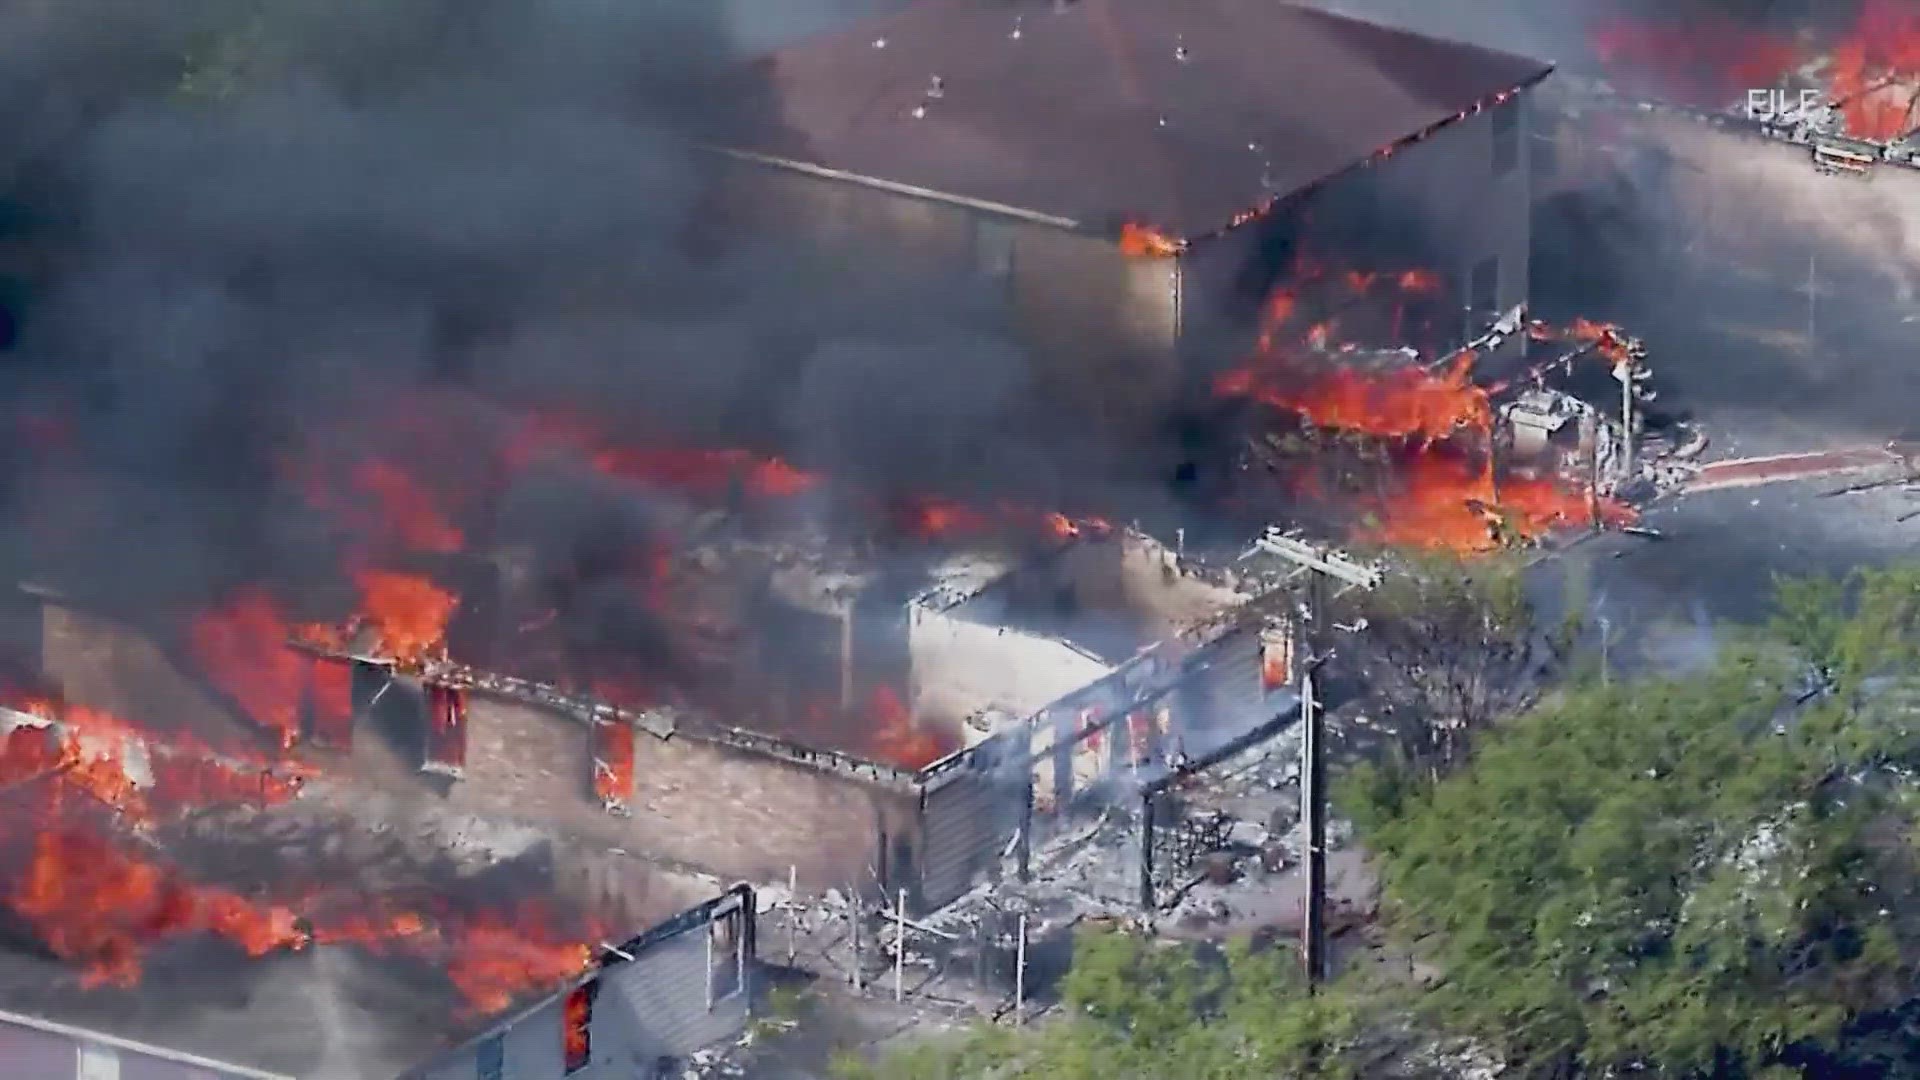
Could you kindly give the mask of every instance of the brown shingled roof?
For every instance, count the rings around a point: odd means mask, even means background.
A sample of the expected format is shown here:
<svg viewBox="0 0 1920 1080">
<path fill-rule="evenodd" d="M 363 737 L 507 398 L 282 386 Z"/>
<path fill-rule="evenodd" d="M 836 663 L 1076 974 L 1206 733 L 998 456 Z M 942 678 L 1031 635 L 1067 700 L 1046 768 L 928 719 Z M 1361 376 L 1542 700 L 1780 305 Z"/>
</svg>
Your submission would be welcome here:
<svg viewBox="0 0 1920 1080">
<path fill-rule="evenodd" d="M 1064 218 L 1094 229 L 1134 220 L 1182 237 L 1204 236 L 1277 196 L 1298 191 L 1552 71 L 1544 62 L 1418 35 L 1272 0 L 921 0 L 903 11 L 763 57 L 759 75 L 769 81 L 779 124 L 734 140 L 734 148 Z"/>
</svg>

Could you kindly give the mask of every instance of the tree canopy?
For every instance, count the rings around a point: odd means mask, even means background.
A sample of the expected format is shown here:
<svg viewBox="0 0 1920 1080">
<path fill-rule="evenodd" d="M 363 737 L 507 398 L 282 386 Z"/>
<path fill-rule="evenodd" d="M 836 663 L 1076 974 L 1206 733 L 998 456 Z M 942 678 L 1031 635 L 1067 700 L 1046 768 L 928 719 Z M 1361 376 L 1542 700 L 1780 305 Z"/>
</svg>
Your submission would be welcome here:
<svg viewBox="0 0 1920 1080">
<path fill-rule="evenodd" d="M 1920 954 L 1920 921 L 1913 912 L 1917 792 L 1907 777 L 1920 760 L 1911 696 L 1920 631 L 1920 571 L 1863 571 L 1844 581 L 1782 582 L 1778 617 L 1762 631 L 1736 636 L 1715 668 L 1689 677 L 1575 688 L 1490 734 L 1465 769 L 1431 783 L 1368 767 L 1352 779 L 1349 802 L 1379 862 L 1390 916 L 1405 935 L 1422 941 L 1446 982 L 1425 999 L 1427 1013 L 1447 1030 L 1468 1034 L 1534 1075 L 1650 1068 L 1666 1075 L 1757 1075 L 1782 1068 L 1827 1071 L 1884 1054 L 1889 1044 L 1876 1036 L 1909 1000 Z"/>
</svg>

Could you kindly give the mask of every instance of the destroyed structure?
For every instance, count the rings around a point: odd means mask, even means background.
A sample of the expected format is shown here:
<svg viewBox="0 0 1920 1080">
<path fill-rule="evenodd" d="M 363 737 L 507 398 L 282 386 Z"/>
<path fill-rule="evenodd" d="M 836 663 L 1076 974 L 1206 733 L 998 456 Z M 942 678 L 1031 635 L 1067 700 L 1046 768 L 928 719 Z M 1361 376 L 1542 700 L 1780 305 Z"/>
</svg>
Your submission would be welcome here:
<svg viewBox="0 0 1920 1080">
<path fill-rule="evenodd" d="M 682 911 L 642 934 L 602 935 L 595 919 L 569 915 L 565 896 L 581 899 L 576 873 L 544 842 L 507 850 L 512 837 L 467 835 L 467 853 L 444 838 L 351 827 L 321 805 L 299 801 L 303 778 L 288 761 L 273 765 L 121 726 L 103 713 L 43 700 L 32 713 L 0 708 L 0 731 L 10 812 L 32 813 L 39 824 L 23 885 L 10 893 L 0 971 L 0 1055 L 22 1076 L 337 1080 L 475 1075 L 476 1060 L 511 1061 L 515 1076 L 632 1076 L 631 1063 L 675 1060 L 743 1030 L 755 963 L 752 891 L 743 887 Z M 628 881 L 623 910 L 659 918 L 677 901 L 669 892 Z M 157 996 L 139 985 L 148 978 L 168 989 Z"/>
<path fill-rule="evenodd" d="M 1010 566 L 979 546 L 927 568 L 931 585 L 887 604 L 842 590 L 877 581 L 838 569 L 802 588 L 792 565 L 758 579 L 736 564 L 737 584 L 786 582 L 785 615 L 754 609 L 784 634 L 780 619 L 817 618 L 824 626 L 800 638 L 824 645 L 808 665 L 765 666 L 750 646 L 740 660 L 797 679 L 738 699 L 739 717 L 763 716 L 761 731 L 720 721 L 716 704 L 625 708 L 601 695 L 439 658 L 404 660 L 365 643 L 357 652 L 295 640 L 284 646 L 304 689 L 300 755 L 320 763 L 316 788 L 411 786 L 461 812 L 532 823 L 733 878 L 892 895 L 904 889 L 923 910 L 965 892 L 1021 830 L 1020 802 L 1031 777 L 1042 813 L 1119 770 L 1153 773 L 1271 720 L 1256 654 L 1262 623 L 1243 592 L 1192 576 L 1177 556 L 1140 534 L 1118 534 L 1065 540 L 1050 552 Z M 71 699 L 111 708 L 121 687 L 137 687 L 149 705 L 172 698 L 183 716 L 231 715 L 200 675 L 124 624 L 45 592 L 45 666 Z M 817 714 L 860 724 L 859 740 L 834 745 L 832 725 L 808 727 L 808 711 L 790 702 L 822 703 Z M 320 688 L 350 679 L 354 690 L 343 718 L 327 726 Z"/>
</svg>

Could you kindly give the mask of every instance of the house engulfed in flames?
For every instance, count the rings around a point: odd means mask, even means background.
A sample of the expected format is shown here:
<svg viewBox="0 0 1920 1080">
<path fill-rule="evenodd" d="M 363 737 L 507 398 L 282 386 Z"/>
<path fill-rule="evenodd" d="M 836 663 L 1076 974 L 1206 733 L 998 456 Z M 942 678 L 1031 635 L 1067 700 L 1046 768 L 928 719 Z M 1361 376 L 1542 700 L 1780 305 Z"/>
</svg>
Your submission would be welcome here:
<svg viewBox="0 0 1920 1080">
<path fill-rule="evenodd" d="M 258 584 L 159 624 L 73 582 L 40 582 L 25 593 L 37 657 L 0 703 L 45 723 L 6 745 L 0 789 L 73 812 L 31 837 L 5 906 L 20 935 L 83 973 L 81 990 L 135 984 L 152 929 L 224 937 L 252 957 L 298 951 L 318 967 L 361 952 L 443 962 L 456 988 L 494 1015 L 533 992 L 587 978 L 540 1008 L 542 1030 L 593 1012 L 599 957 L 607 923 L 548 910 L 441 912 L 432 900 L 368 894 L 347 907 L 315 864 L 298 894 L 193 888 L 173 831 L 185 809 L 342 814 L 395 801 L 742 880 L 892 899 L 931 913 L 1032 852 L 1080 810 L 1138 793 L 1277 729 L 1297 708 L 1288 594 L 1206 571 L 1138 531 L 1041 507 L 889 501 L 749 450 L 671 447 L 619 423 L 524 403 L 474 419 L 427 389 L 287 454 L 289 484 L 342 527 L 348 603 L 306 603 Z M 1231 400 L 1391 444 L 1425 467 L 1432 442 L 1491 433 L 1492 398 L 1469 380 L 1475 360 L 1523 355 L 1528 245 L 1525 93 L 1547 66 L 1280 4 L 1155 0 L 997 5 L 928 0 L 897 15 L 769 58 L 784 126 L 739 139 L 721 216 L 974 271 L 999 289 L 1064 410 L 1126 425 L 1155 423 L 1184 395 Z M 555 461 L 648 504 L 644 523 L 617 516 L 565 551 L 500 507 Z M 1373 376 L 1330 340 L 1416 345 L 1448 361 Z M 1491 462 L 1437 496 L 1449 515 L 1496 500 Z M 165 919 L 91 919 L 79 902 L 130 893 Z M 485 1069 L 515 1041 L 477 1042 L 446 1075 Z M 1556 486 L 1539 522 L 1565 522 L 1583 503 Z M 1407 531 L 1453 544 L 1453 523 L 1422 516 Z M 820 507 L 853 508 L 857 536 L 828 527 Z M 666 985 L 712 996 L 714 970 Z M 1302 323 L 1312 282 L 1335 308 Z M 1606 351 L 1625 347 L 1604 328 L 1586 336 Z"/>
<path fill-rule="evenodd" d="M 315 1052 L 314 998 L 293 971 L 248 983 L 255 1000 L 212 1007 L 197 1001 L 192 1015 L 142 1015 L 40 1002 L 35 1011 L 56 1013 L 69 1022 L 0 1011 L 0 1057 L 12 1075 L 40 1080 L 334 1080 L 548 1080 L 680 1075 L 691 1054 L 739 1036 L 747 1027 L 758 971 L 754 892 L 738 886 L 615 945 L 597 945 L 577 974 L 557 977 L 552 992 L 515 1002 L 512 1008 L 433 1011 L 412 986 L 383 984 L 357 969 L 340 992 L 387 995 L 382 1002 L 355 1002 L 333 1022 L 353 1026 L 324 1033 L 354 1048 Z"/>
<path fill-rule="evenodd" d="M 285 715 L 288 727 L 255 721 L 267 737 L 292 743 L 278 760 L 313 777 L 285 795 L 351 803 L 357 793 L 430 799 L 454 812 L 519 823 L 739 879 L 909 898 L 916 909 L 936 908 L 1000 864 L 1032 785 L 1045 805 L 1126 776 L 1157 776 L 1213 744 L 1241 736 L 1286 711 L 1266 707 L 1258 651 L 1269 618 L 1247 605 L 1252 593 L 1201 579 L 1146 535 L 1086 522 L 1071 536 L 1043 518 L 1038 536 L 1013 545 L 979 534 L 928 545 L 911 574 L 902 560 L 802 560 L 802 545 L 710 540 L 674 553 L 668 584 L 738 618 L 702 685 L 729 687 L 727 694 L 667 695 L 646 703 L 611 679 L 587 685 L 541 674 L 537 651 L 494 644 L 471 624 L 485 621 L 517 640 L 539 611 L 502 603 L 516 569 L 489 558 L 472 592 L 493 602 L 419 616 L 443 627 L 409 637 L 423 623 L 365 614 L 344 626 L 290 626 L 244 606 L 203 616 L 197 641 L 177 655 L 112 615 L 46 589 L 34 595 L 43 608 L 43 666 L 65 697 L 121 709 L 171 707 L 191 718 Z M 1107 748 L 1056 777 L 1056 758 L 1079 743 Z M 234 624 L 283 637 L 249 640 L 242 656 L 212 647 L 242 639 Z M 264 675 L 280 686 L 277 712 L 258 698 Z M 253 688 L 251 710 L 222 688 Z"/>
<path fill-rule="evenodd" d="M 1245 353 L 1259 331 L 1267 299 L 1304 251 L 1343 258 L 1342 270 L 1375 277 L 1382 288 L 1358 298 L 1344 326 L 1350 337 L 1367 320 L 1383 343 L 1447 351 L 1527 301 L 1529 236 L 1528 91 L 1552 71 L 1546 63 L 1412 34 L 1294 5 L 1243 0 L 1099 0 L 982 4 L 966 0 L 923 0 L 887 17 L 771 54 L 756 75 L 773 88 L 764 123 L 730 137 L 739 166 L 719 197 L 715 216 L 752 235 L 798 231 L 855 259 L 892 259 L 975 276 L 999 298 L 1042 369 L 1043 382 L 1077 412 L 1120 426 L 1155 423 L 1185 387 Z M 1384 287 L 1412 273 L 1420 277 L 1414 304 Z"/>
</svg>

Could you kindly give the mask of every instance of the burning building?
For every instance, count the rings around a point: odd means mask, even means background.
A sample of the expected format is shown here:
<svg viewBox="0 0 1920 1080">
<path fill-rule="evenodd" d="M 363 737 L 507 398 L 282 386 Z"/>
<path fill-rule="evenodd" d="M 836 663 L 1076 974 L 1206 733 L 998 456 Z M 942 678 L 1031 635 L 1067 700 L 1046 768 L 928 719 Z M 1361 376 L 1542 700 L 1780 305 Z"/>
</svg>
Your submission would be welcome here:
<svg viewBox="0 0 1920 1080">
<path fill-rule="evenodd" d="M 1125 431 L 1156 423 L 1190 381 L 1238 355 L 1253 341 L 1263 303 L 1305 250 L 1342 260 L 1337 275 L 1378 279 L 1321 316 L 1340 320 L 1346 337 L 1400 346 L 1419 329 L 1433 348 L 1459 344 L 1527 301 L 1529 235 L 1526 91 L 1550 74 L 1549 65 L 1281 3 L 1100 0 L 983 5 L 962 0 L 925 0 L 892 15 L 770 54 L 755 73 L 768 85 L 770 125 L 734 135 L 730 147 L 743 164 L 721 197 L 725 216 L 755 232 L 799 232 L 855 255 L 895 254 L 981 280 L 1009 311 L 1058 398 Z M 1423 278 L 1418 313 L 1385 286 L 1413 270 Z"/>
<path fill-rule="evenodd" d="M 1491 505 L 1547 490 L 1495 474 L 1492 404 L 1457 345 L 1495 356 L 1525 337 L 1527 92 L 1547 66 L 1281 5 L 1121 2 L 985 6 L 930 0 L 886 20 L 771 56 L 759 69 L 776 123 L 733 127 L 730 154 L 687 154 L 722 178 L 698 221 L 636 223 L 562 253 L 527 235 L 472 259 L 468 224 L 525 219 L 519 211 L 462 216 L 419 310 L 322 322 L 407 329 L 373 342 L 324 337 L 311 362 L 267 368 L 227 357 L 288 348 L 316 333 L 304 318 L 260 320 L 267 337 L 185 377 L 175 397 L 57 377 L 18 414 L 31 581 L 5 628 L 32 653 L 3 703 L 27 717 L 10 780 L 37 803 L 9 819 L 6 911 L 23 955 L 58 958 L 82 991 L 164 976 L 152 945 L 209 934 L 257 960 L 348 964 L 397 953 L 411 973 L 537 944 L 510 987 L 455 983 L 490 1014 L 586 973 L 609 926 L 654 922 L 668 866 L 937 909 L 997 874 L 1024 872 L 1052 838 L 1281 725 L 1292 714 L 1292 602 L 1285 588 L 1208 572 L 1185 557 L 1185 517 L 1159 543 L 1126 526 L 1135 508 L 1088 478 L 1126 471 L 1168 514 L 1164 472 L 1106 464 L 1166 448 L 1165 428 L 1218 399 L 1319 433 L 1349 431 L 1435 482 L 1380 539 L 1395 541 L 1486 541 Z M 916 263 L 989 292 L 1025 338 L 1045 399 L 971 413 L 915 385 L 920 408 L 782 410 L 829 382 L 839 398 L 873 396 L 867 378 L 971 384 L 990 351 L 974 347 L 903 365 L 911 339 L 868 341 L 850 371 L 829 369 L 845 329 L 812 327 L 807 306 L 761 325 L 754 303 L 709 303 L 707 265 L 596 271 L 629 238 L 718 226 L 743 239 L 794 230 L 839 262 Z M 289 857 L 277 829 L 314 819 L 393 834 L 393 807 L 464 836 L 525 833 L 633 911 L 576 913 L 561 871 L 502 857 L 538 883 L 518 892 L 474 873 L 367 883 L 341 860 Z M 1048 440 L 1053 497 L 978 459 L 1018 438 L 1007 419 L 1121 438 Z M 336 231 L 250 220 L 234 231 L 297 266 L 361 281 L 361 262 L 283 256 Z M 88 423 L 164 398 L 192 409 L 173 456 L 151 467 L 138 422 Z M 261 283 L 235 303 L 310 307 L 301 273 L 269 281 L 245 245 L 217 279 Z M 1414 341 L 1448 361 L 1376 372 L 1336 341 L 1396 346 Z M 670 292 L 641 329 L 625 319 L 638 280 Z M 591 990 L 543 1005 L 541 1026 L 596 1008 Z M 365 149 L 377 159 L 420 118 L 404 109 Z M 852 437 L 923 422 L 955 435 L 945 440 Z M 723 342 L 740 365 L 684 396 Z M 1559 522 L 1581 498 L 1559 490 L 1528 523 Z M 1292 507 L 1261 496 L 1245 506 L 1260 529 Z M 1237 371 L 1248 353 L 1318 364 Z M 372 206 L 345 180 L 315 202 Z M 605 866 L 631 853 L 652 869 L 628 879 Z M 1550 430 L 1528 453 L 1578 452 Z M 142 254 L 176 266 L 171 233 Z M 493 68 L 478 63 L 468 90 L 493 92 Z M 1479 440 L 1481 459 L 1425 454 Z M 706 336 L 680 320 L 709 316 L 729 333 Z M 613 210 L 649 205 L 617 182 Z M 238 870 L 214 856 L 242 850 L 261 856 Z M 389 350 L 424 370 L 391 376 Z M 374 359 L 337 379 L 344 353 Z M 148 564 L 120 539 L 164 550 Z M 628 362 L 666 346 L 677 362 Z"/>
<path fill-rule="evenodd" d="M 741 887 L 683 912 L 617 945 L 597 943 L 577 974 L 556 973 L 545 995 L 485 1010 L 453 1008 L 422 994 L 418 985 L 377 975 L 371 963 L 329 952 L 277 961 L 280 971 L 225 972 L 244 983 L 228 1000 L 183 1002 L 152 1016 L 98 1001 L 39 1000 L 29 1015 L 0 1012 L 0 1054 L 14 1075 L 42 1080 L 122 1077 L 155 1080 L 456 1080 L 495 1076 L 508 1080 L 558 1080 L 562 1077 L 675 1075 L 691 1054 L 738 1036 L 745 1028 L 757 973 L 753 893 Z M 9 959 L 3 976 L 11 981 L 32 976 L 20 961 Z M 324 1049 L 329 1040 L 358 1047 Z"/>
<path fill-rule="evenodd" d="M 685 604 L 705 594 L 694 629 L 722 635 L 721 672 L 645 690 L 575 667 L 543 668 L 537 642 L 518 642 L 545 609 L 507 603 L 498 560 L 484 560 L 487 600 L 444 612 L 427 648 L 365 616 L 347 625 L 299 626 L 265 611 L 238 620 L 263 636 L 235 655 L 236 634 L 210 630 L 235 620 L 235 608 L 207 614 L 181 649 L 70 596 L 41 589 L 43 667 L 64 698 L 102 709 L 141 709 L 160 726 L 181 725 L 209 744 L 266 746 L 317 774 L 301 797 L 334 805 L 407 793 L 453 813 L 523 825 L 748 881 L 792 881 L 806 891 L 907 892 L 916 908 L 939 906 L 997 867 L 1010 842 L 1031 838 L 1019 808 L 1104 798 L 1119 776 L 1154 776 L 1273 721 L 1258 655 L 1265 614 L 1248 588 L 1199 577 L 1178 556 L 1138 533 L 1041 516 L 1017 544 L 985 534 L 905 552 L 802 556 L 803 542 L 708 538 L 674 554 L 673 588 Z M 494 639 L 464 623 L 477 620 L 507 637 Z"/>
</svg>

